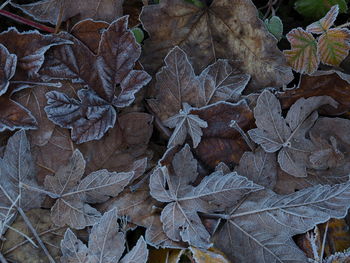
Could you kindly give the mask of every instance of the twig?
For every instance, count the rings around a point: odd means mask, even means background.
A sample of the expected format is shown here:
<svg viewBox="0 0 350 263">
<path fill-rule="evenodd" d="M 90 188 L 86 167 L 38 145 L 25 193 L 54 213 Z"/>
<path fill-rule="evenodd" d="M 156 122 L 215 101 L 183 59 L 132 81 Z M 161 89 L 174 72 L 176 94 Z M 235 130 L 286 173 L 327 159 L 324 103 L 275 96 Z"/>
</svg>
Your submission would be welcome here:
<svg viewBox="0 0 350 263">
<path fill-rule="evenodd" d="M 21 242 L 12 247 L 5 251 L 4 252 L 3 254 L 6 255 L 17 249 L 19 247 L 26 244 L 27 242 L 28 244 L 28 240 L 25 240 Z M 63 228 L 65 227 L 56 227 L 58 228 L 49 229 L 40 233 L 39 232 L 39 236 L 43 236 L 44 235 L 55 231 Z"/>
<path fill-rule="evenodd" d="M 5 1 L 0 7 L 0 11 L 2 9 L 12 1 L 13 0 L 9 0 Z"/>
<path fill-rule="evenodd" d="M 52 257 L 44 244 L 38 235 L 36 231 L 28 218 L 21 207 L 16 204 L 15 205 L 17 210 L 21 215 L 23 219 L 27 226 L 30 230 L 34 236 L 36 238 L 39 245 L 41 247 L 51 263 L 55 263 L 55 261 Z M 11 203 L 14 203 L 12 199 L 1 185 L 0 184 L 0 188 L 4 194 L 8 199 Z"/>
<path fill-rule="evenodd" d="M 322 263 L 323 261 L 324 252 L 325 248 L 326 239 L 328 231 L 329 221 L 327 221 L 327 222 L 324 233 L 323 238 L 321 250 L 320 261 Z"/>
<path fill-rule="evenodd" d="M 10 12 L 4 10 L 0 10 L 0 15 L 2 15 L 20 23 L 33 27 L 46 32 L 50 33 L 54 33 L 55 31 L 55 29 L 44 25 L 30 20 L 17 15 L 13 14 Z"/>
<path fill-rule="evenodd" d="M 1 263 L 8 263 L 8 262 L 4 256 L 3 256 L 1 252 L 0 253 L 0 259 Z"/>
<path fill-rule="evenodd" d="M 32 239 L 22 232 L 6 224 L 6 227 L 17 233 L 22 236 L 36 248 L 38 248 L 38 246 L 34 243 Z"/>
</svg>

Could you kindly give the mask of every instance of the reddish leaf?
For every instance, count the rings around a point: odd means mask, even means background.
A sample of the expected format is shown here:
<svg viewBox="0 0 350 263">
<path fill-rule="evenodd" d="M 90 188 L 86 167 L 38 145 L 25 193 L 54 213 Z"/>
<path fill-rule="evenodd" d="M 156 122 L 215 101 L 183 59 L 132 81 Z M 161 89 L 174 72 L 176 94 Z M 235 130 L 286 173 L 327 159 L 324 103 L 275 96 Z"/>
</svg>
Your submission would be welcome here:
<svg viewBox="0 0 350 263">
<path fill-rule="evenodd" d="M 43 67 L 42 73 L 54 78 L 67 78 L 79 80 L 84 82 L 91 88 L 86 90 L 82 90 L 78 92 L 78 96 L 82 102 L 70 98 L 64 94 L 56 92 L 51 92 L 47 94 L 49 106 L 45 108 L 49 118 L 54 122 L 62 127 L 68 128 L 72 129 L 72 139 L 77 143 L 81 143 L 102 138 L 109 128 L 114 126 L 116 118 L 116 111 L 112 105 L 116 107 L 125 107 L 130 105 L 135 99 L 135 93 L 139 91 L 142 87 L 150 81 L 150 77 L 146 72 L 138 70 L 133 70 L 134 64 L 137 60 L 141 51 L 140 47 L 136 42 L 132 33 L 127 28 L 127 17 L 122 17 L 114 22 L 102 33 L 97 55 L 94 55 L 85 45 L 75 38 L 67 34 L 62 35 L 73 41 L 74 45 L 67 45 L 53 50 L 50 54 L 49 60 Z M 117 84 L 120 88 L 119 96 L 115 96 Z"/>
<path fill-rule="evenodd" d="M 315 38 L 309 33 L 305 31 L 301 28 L 297 28 L 292 30 L 287 34 L 287 38 L 291 45 L 291 50 L 285 50 L 284 53 L 287 59 L 288 63 L 292 66 L 295 71 L 302 73 L 311 74 L 317 70 L 319 62 L 319 58 L 317 50 L 317 43 Z"/>
<path fill-rule="evenodd" d="M 80 19 L 89 18 L 93 18 L 99 20 L 103 20 L 109 22 L 113 21 L 117 17 L 122 15 L 122 5 L 123 1 L 119 0 L 104 0 L 96 2 L 95 0 L 80 0 L 76 1 L 64 0 L 41 0 L 34 3 L 19 5 L 14 3 L 10 3 L 14 6 L 21 9 L 22 11 L 40 21 L 44 22 L 48 22 L 54 25 L 60 22 L 57 20 L 60 16 L 61 7 L 63 11 L 62 18 L 62 22 L 77 15 L 80 15 Z"/>
<path fill-rule="evenodd" d="M 191 113 L 199 116 L 200 118 L 208 123 L 208 128 L 204 128 L 201 142 L 195 150 L 195 154 L 199 160 L 211 168 L 214 169 L 219 162 L 224 162 L 228 164 L 238 164 L 244 152 L 249 150 L 249 148 L 244 140 L 238 131 L 229 127 L 232 120 L 235 120 L 242 130 L 246 131 L 254 127 L 254 118 L 252 112 L 244 100 L 235 104 L 223 102 L 217 103 L 200 109 L 192 110 Z"/>
<path fill-rule="evenodd" d="M 12 54 L 10 54 L 6 47 L 1 44 L 0 45 L 0 66 L 1 64 L 0 73 L 0 96 L 4 94 L 7 90 L 9 85 L 9 80 L 14 76 L 16 68 L 17 63 L 17 59 L 16 55 Z"/>
<path fill-rule="evenodd" d="M 339 76 L 340 75 L 331 71 L 329 72 L 320 72 L 320 74 L 313 76 L 309 76 L 305 75 L 301 76 L 301 81 L 299 86 L 297 89 L 293 89 L 277 94 L 282 106 L 282 109 L 288 109 L 294 102 L 300 98 L 306 98 L 314 96 L 329 96 L 336 100 L 339 104 L 337 108 L 332 107 L 328 106 L 323 106 L 320 112 L 333 115 L 339 115 L 344 113 L 350 110 L 350 84 Z"/>
<path fill-rule="evenodd" d="M 323 18 L 318 21 L 313 23 L 308 26 L 307 25 L 306 31 L 316 34 L 322 34 L 329 30 L 333 25 L 338 15 L 339 11 L 339 6 L 337 5 L 335 5 L 331 7 L 331 8 Z"/>
</svg>

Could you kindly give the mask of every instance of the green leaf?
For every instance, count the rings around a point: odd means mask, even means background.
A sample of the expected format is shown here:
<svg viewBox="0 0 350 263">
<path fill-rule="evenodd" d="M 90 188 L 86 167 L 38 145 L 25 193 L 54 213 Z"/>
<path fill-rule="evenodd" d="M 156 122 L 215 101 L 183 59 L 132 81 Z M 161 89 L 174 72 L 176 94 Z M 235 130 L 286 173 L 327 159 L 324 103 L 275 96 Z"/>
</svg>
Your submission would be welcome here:
<svg viewBox="0 0 350 263">
<path fill-rule="evenodd" d="M 283 24 L 281 20 L 278 16 L 273 16 L 269 19 L 267 19 L 266 18 L 265 23 L 267 27 L 267 28 L 272 35 L 279 41 L 281 40 L 283 32 Z"/>
<path fill-rule="evenodd" d="M 292 30 L 286 35 L 288 40 L 291 44 L 291 50 L 287 50 L 283 51 L 290 66 L 296 71 L 302 73 L 311 74 L 318 69 L 319 59 L 317 51 L 317 42 L 311 33 L 307 32 L 299 27 Z"/>
<path fill-rule="evenodd" d="M 326 15 L 326 14 L 332 6 L 337 5 L 338 3 L 340 13 L 346 13 L 347 9 L 347 1 L 345 0 L 297 0 L 295 3 L 294 8 L 302 15 L 306 17 L 311 18 L 318 19 Z"/>
<path fill-rule="evenodd" d="M 132 32 L 134 35 L 136 40 L 140 45 L 144 39 L 144 35 L 143 31 L 139 28 L 134 28 L 133 27 Z"/>
</svg>

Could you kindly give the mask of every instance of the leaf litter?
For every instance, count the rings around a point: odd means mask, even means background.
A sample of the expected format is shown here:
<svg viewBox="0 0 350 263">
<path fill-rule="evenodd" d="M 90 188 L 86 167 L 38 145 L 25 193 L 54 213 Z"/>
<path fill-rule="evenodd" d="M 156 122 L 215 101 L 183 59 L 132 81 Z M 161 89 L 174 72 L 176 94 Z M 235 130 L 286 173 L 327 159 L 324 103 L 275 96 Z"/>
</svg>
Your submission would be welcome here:
<svg viewBox="0 0 350 263">
<path fill-rule="evenodd" d="M 312 236 L 308 232 L 322 227 L 322 222 L 333 227 L 331 218 L 340 219 L 344 226 L 350 204 L 349 161 L 349 77 L 341 64 L 350 49 L 348 28 L 333 26 L 340 10 L 334 5 L 324 17 L 303 29 L 299 27 L 286 34 L 292 49 L 281 52 L 274 37 L 270 34 L 252 2 L 245 0 L 235 2 L 235 9 L 228 0 L 163 0 L 157 4 L 150 1 L 140 1 L 135 8 L 118 0 L 84 1 L 44 0 L 25 4 L 13 0 L 10 8 L 18 8 L 37 21 L 56 25 L 56 34 L 43 34 L 36 31 L 21 32 L 13 26 L 0 34 L 0 261 L 22 260 L 28 253 L 27 246 L 40 252 L 36 257 L 50 262 L 149 262 L 148 258 L 160 258 L 165 262 L 266 262 L 305 263 L 323 255 L 311 252 L 296 240 Z M 348 251 L 337 254 L 333 251 L 316 262 L 320 263 L 349 258 Z M 298 86 L 285 88 L 293 78 L 292 68 L 301 74 Z M 145 40 L 139 45 L 133 33 L 145 32 Z M 326 246 L 330 247 L 337 235 L 329 233 Z M 327 71 L 317 70 L 320 63 L 330 66 Z M 22 238 L 20 243 L 12 241 L 14 233 Z M 128 28 L 130 10 L 134 28 Z M 23 221 L 29 232 L 14 221 Z"/>
</svg>

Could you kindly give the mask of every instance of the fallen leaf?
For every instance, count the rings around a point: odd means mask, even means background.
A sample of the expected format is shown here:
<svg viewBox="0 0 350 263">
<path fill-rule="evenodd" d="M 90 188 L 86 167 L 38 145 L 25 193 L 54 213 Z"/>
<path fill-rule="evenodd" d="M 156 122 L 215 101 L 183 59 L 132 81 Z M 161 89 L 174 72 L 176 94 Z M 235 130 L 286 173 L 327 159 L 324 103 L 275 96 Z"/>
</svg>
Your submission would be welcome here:
<svg viewBox="0 0 350 263">
<path fill-rule="evenodd" d="M 182 241 L 187 242 L 191 245 L 199 247 L 208 248 L 209 244 L 210 235 L 202 224 L 197 212 L 208 212 L 222 209 L 234 203 L 244 195 L 257 190 L 262 189 L 245 178 L 233 173 L 224 175 L 220 172 L 216 172 L 204 178 L 198 186 L 194 187 L 189 184 L 197 179 L 197 162 L 193 157 L 187 144 L 183 149 L 174 156 L 172 163 L 172 170 L 175 172 L 170 172 L 168 168 L 163 166 L 158 167 L 152 174 L 150 178 L 150 192 L 153 198 L 161 202 L 166 204 L 161 213 L 161 219 L 164 231 L 169 238 L 175 241 Z"/>
<path fill-rule="evenodd" d="M 292 66 L 295 71 L 302 73 L 311 74 L 317 70 L 319 63 L 320 59 L 318 53 L 317 46 L 317 42 L 315 38 L 311 34 L 299 27 L 290 31 L 286 36 L 288 40 L 291 44 L 291 50 L 285 50 L 284 53 L 287 59 L 288 63 Z"/>
<path fill-rule="evenodd" d="M 235 167 L 235 170 L 239 175 L 244 176 L 255 183 L 263 186 L 269 189 L 273 189 L 276 183 L 277 175 L 277 161 L 276 154 L 270 153 L 265 152 L 260 146 L 255 152 L 245 152 L 239 162 L 238 166 Z"/>
<path fill-rule="evenodd" d="M 16 68 L 17 62 L 17 56 L 13 54 L 10 54 L 6 47 L 1 44 L 0 45 L 0 60 L 1 64 L 0 73 L 0 96 L 4 94 L 7 90 L 9 85 L 9 80 L 14 76 Z"/>
<path fill-rule="evenodd" d="M 234 262 L 287 262 L 292 260 L 294 262 L 307 262 L 307 258 L 303 252 L 297 247 L 292 238 L 296 234 L 304 233 L 314 227 L 318 224 L 327 221 L 331 218 L 343 218 L 346 214 L 349 206 L 348 197 L 350 194 L 350 182 L 333 186 L 317 186 L 304 189 L 289 195 L 278 195 L 269 190 L 263 190 L 256 193 L 252 194 L 242 202 L 235 208 L 233 213 L 228 214 L 229 218 L 219 232 L 214 236 L 215 246 L 222 251 Z"/>
<path fill-rule="evenodd" d="M 60 16 L 61 8 L 63 12 L 61 19 L 65 21 L 79 14 L 80 20 L 87 18 L 92 18 L 96 20 L 103 20 L 107 22 L 111 22 L 116 18 L 122 15 L 123 10 L 122 9 L 123 0 L 102 0 L 97 2 L 94 0 L 81 0 L 77 1 L 61 0 L 42 0 L 33 3 L 25 4 L 20 5 L 15 3 L 11 2 L 11 5 L 20 9 L 25 13 L 31 16 L 35 19 L 42 22 L 48 22 L 54 25 L 58 24 Z"/>
<path fill-rule="evenodd" d="M 322 113 L 334 115 L 339 115 L 344 113 L 350 110 L 350 101 L 348 95 L 350 91 L 350 84 L 345 80 L 341 78 L 338 73 L 332 71 L 328 72 L 320 72 L 315 76 L 309 76 L 305 75 L 301 76 L 301 80 L 300 84 L 298 88 L 285 91 L 277 94 L 282 106 L 282 110 L 287 109 L 300 98 L 308 98 L 314 96 L 329 96 L 336 100 L 339 104 L 337 108 L 331 107 L 326 105 L 321 108 Z"/>
<path fill-rule="evenodd" d="M 98 203 L 106 201 L 111 197 L 117 196 L 129 183 L 134 176 L 133 172 L 124 173 L 110 172 L 105 169 L 94 172 L 82 179 L 85 168 L 85 161 L 79 150 L 75 150 L 67 165 L 60 167 L 54 176 L 50 175 L 46 176 L 44 184 L 46 189 L 51 197 L 57 199 L 54 205 L 51 209 L 51 214 L 53 222 L 59 226 L 69 225 L 69 226 L 77 229 L 81 229 L 94 224 L 98 221 L 101 215 L 95 208 L 91 207 L 88 203 Z"/>
<path fill-rule="evenodd" d="M 86 171 L 89 173 L 103 168 L 113 171 L 125 171 L 130 170 L 135 160 L 150 156 L 147 152 L 149 140 L 150 140 L 153 130 L 153 118 L 150 114 L 137 112 L 133 112 L 131 113 L 123 114 L 119 117 L 117 125 L 112 129 L 99 141 L 93 141 L 82 144 L 78 146 L 87 161 L 87 166 Z"/>
<path fill-rule="evenodd" d="M 30 221 L 33 222 L 35 229 L 45 244 L 50 244 L 47 248 L 54 259 L 58 262 L 61 255 L 60 246 L 60 242 L 63 237 L 66 228 L 62 227 L 62 228 L 57 227 L 51 222 L 50 211 L 38 208 L 39 209 L 32 209 L 26 212 L 26 214 Z M 8 258 L 20 262 L 40 262 L 45 261 L 45 254 L 40 248 L 34 248 L 32 244 L 27 241 L 21 234 L 11 230 L 5 234 L 6 241 L 2 243 L 2 253 Z M 32 234 L 28 228 L 22 217 L 17 217 L 15 221 L 10 225 L 15 229 L 25 234 L 33 240 Z M 21 246 L 17 245 L 21 244 Z"/>
<path fill-rule="evenodd" d="M 164 121 L 164 125 L 170 128 L 175 128 L 168 142 L 168 147 L 178 145 L 182 145 L 185 141 L 188 133 L 191 136 L 193 144 L 193 148 L 197 147 L 201 140 L 203 133 L 201 128 L 207 128 L 208 126 L 207 122 L 206 122 L 201 119 L 196 115 L 190 114 L 190 110 L 193 109 L 191 106 L 186 103 L 183 103 L 183 110 L 180 110 L 179 114 L 175 115 L 172 117 Z"/>
<path fill-rule="evenodd" d="M 71 129 L 73 142 L 80 143 L 101 139 L 106 132 L 116 124 L 117 113 L 114 107 L 121 108 L 128 106 L 134 101 L 136 92 L 137 92 L 150 81 L 150 77 L 145 71 L 132 69 L 139 56 L 141 51 L 140 47 L 136 42 L 132 33 L 127 28 L 127 17 L 122 17 L 111 24 L 102 34 L 98 49 L 97 55 L 95 55 L 82 43 L 77 39 L 66 33 L 61 36 L 73 41 L 74 45 L 67 45 L 55 49 L 50 53 L 49 62 L 45 63 L 41 73 L 51 78 L 79 80 L 84 82 L 90 87 L 86 89 L 82 89 L 77 92 L 79 100 L 69 97 L 65 94 L 54 91 L 47 93 L 48 105 L 45 109 L 49 119 L 62 127 Z M 117 84 L 120 90 L 118 97 L 115 94 Z"/>
<path fill-rule="evenodd" d="M 36 188 L 40 189 L 36 181 L 36 175 L 35 166 L 31 152 L 29 142 L 24 131 L 22 130 L 17 132 L 11 137 L 9 138 L 5 152 L 3 157 L 0 161 L 0 176 L 1 178 L 0 182 L 1 190 L 0 194 L 2 206 L 11 207 L 12 202 L 17 200 L 16 204 L 25 211 L 35 208 L 40 208 L 44 195 L 38 191 L 34 191 L 30 188 Z"/>
<path fill-rule="evenodd" d="M 147 71 L 153 74 L 160 68 L 163 57 L 168 53 L 170 49 L 177 45 L 193 58 L 195 72 L 199 72 L 220 58 L 232 60 L 237 64 L 242 71 L 252 75 L 250 90 L 256 90 L 268 86 L 281 86 L 290 82 L 292 78 L 291 70 L 285 65 L 285 61 L 276 45 L 277 41 L 267 30 L 263 22 L 259 20 L 257 10 L 251 1 L 241 0 L 235 2 L 235 8 L 232 8 L 232 3 L 228 0 L 216 0 L 204 3 L 199 6 L 180 0 L 165 0 L 156 5 L 144 6 L 140 18 L 144 27 L 150 36 L 150 40 L 145 40 L 144 51 L 142 62 Z M 158 21 L 162 21 L 161 25 Z"/>
<path fill-rule="evenodd" d="M 254 110 L 254 116 L 256 120 L 256 124 L 258 128 L 248 131 L 249 136 L 267 152 L 271 153 L 278 152 L 278 162 L 282 170 L 296 177 L 307 177 L 306 169 L 309 165 L 308 157 L 315 147 L 310 140 L 306 138 L 306 132 L 310 129 L 317 119 L 318 115 L 316 111 L 320 106 L 327 104 L 337 107 L 337 102 L 331 98 L 326 96 L 320 97 L 313 97 L 306 99 L 301 98 L 291 106 L 286 117 L 282 117 L 281 107 L 277 98 L 270 92 L 265 89 L 258 98 L 257 105 Z"/>
<path fill-rule="evenodd" d="M 196 263 L 230 263 L 230 261 L 225 258 L 225 256 L 216 251 L 208 250 L 199 249 L 194 247 L 190 247 L 190 252 L 191 250 L 194 259 Z"/>
<path fill-rule="evenodd" d="M 120 260 L 123 254 L 125 242 L 125 235 L 120 230 L 117 219 L 118 219 L 116 210 L 114 209 L 105 213 L 97 223 L 93 225 L 89 238 L 88 246 L 81 242 L 69 228 L 66 232 L 64 238 L 61 243 L 61 248 L 63 256 L 61 258 L 61 262 L 119 262 L 121 263 L 134 262 L 147 263 L 148 253 L 146 244 L 143 238 L 141 237 L 131 251 L 130 251 Z"/>
<path fill-rule="evenodd" d="M 239 132 L 229 126 L 232 120 L 235 120 L 238 126 L 245 132 L 254 127 L 254 121 L 253 114 L 246 102 L 243 100 L 235 104 L 226 102 L 219 102 L 209 106 L 198 109 L 194 109 L 189 113 L 196 115 L 201 119 L 208 123 L 208 128 L 204 128 L 201 142 L 194 151 L 198 159 L 199 160 L 210 168 L 214 169 L 218 163 L 223 162 L 230 165 L 234 164 L 238 164 L 244 152 L 250 150 L 250 149 Z"/>
</svg>

